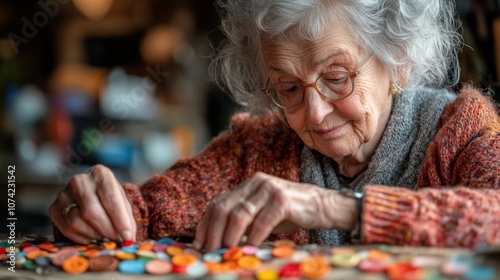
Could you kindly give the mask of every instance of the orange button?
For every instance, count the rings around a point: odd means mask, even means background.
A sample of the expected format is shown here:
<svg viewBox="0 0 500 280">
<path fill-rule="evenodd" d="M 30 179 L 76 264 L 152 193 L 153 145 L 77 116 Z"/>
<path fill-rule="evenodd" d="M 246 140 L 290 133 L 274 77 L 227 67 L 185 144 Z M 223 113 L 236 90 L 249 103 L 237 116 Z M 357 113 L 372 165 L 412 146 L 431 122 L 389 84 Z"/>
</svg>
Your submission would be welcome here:
<svg viewBox="0 0 500 280">
<path fill-rule="evenodd" d="M 115 253 L 115 257 L 121 260 L 132 260 L 136 258 L 136 255 L 134 254 L 127 253 L 122 251 L 118 251 Z"/>
<path fill-rule="evenodd" d="M 387 274 L 389 278 L 389 279 L 394 280 L 417 279 L 423 279 L 423 275 L 421 270 L 415 267 L 409 262 L 399 262 L 389 265 L 386 269 Z"/>
<path fill-rule="evenodd" d="M 294 247 L 296 245 L 294 241 L 293 240 L 289 240 L 283 239 L 285 240 L 277 240 L 273 242 L 274 247 L 283 247 L 281 246 Z"/>
<path fill-rule="evenodd" d="M 72 257 L 64 261 L 64 262 L 62 266 L 63 270 L 68 273 L 73 274 L 77 274 L 85 272 L 88 268 L 89 267 L 89 263 L 87 259 L 82 257 Z"/>
<path fill-rule="evenodd" d="M 102 244 L 102 247 L 106 250 L 113 250 L 115 249 L 117 245 L 116 242 L 112 241 L 108 241 L 110 242 L 106 242 Z"/>
<path fill-rule="evenodd" d="M 285 246 L 279 246 L 281 247 L 277 247 L 273 248 L 272 253 L 273 256 L 277 258 L 286 258 L 290 257 L 294 254 L 295 250 L 293 247 Z"/>
<path fill-rule="evenodd" d="M 51 249 L 55 247 L 54 243 L 48 242 L 43 242 L 45 243 L 38 244 L 38 248 L 42 249 L 43 250 L 49 251 L 49 253 Z"/>
<path fill-rule="evenodd" d="M 193 264 L 197 262 L 197 258 L 194 256 L 190 254 L 186 254 L 182 253 L 180 254 L 174 255 L 172 258 L 172 262 L 174 265 L 181 266 L 188 266 Z"/>
<path fill-rule="evenodd" d="M 389 254 L 389 253 L 374 249 L 373 249 L 368 252 L 368 259 L 375 261 L 383 261 L 388 260 L 391 258 L 391 254 Z"/>
<path fill-rule="evenodd" d="M 315 279 L 322 278 L 328 275 L 330 271 L 330 267 L 325 257 L 318 255 L 314 255 L 304 260 L 300 265 L 300 270 L 303 276 L 307 278 Z"/>
<path fill-rule="evenodd" d="M 182 254 L 183 253 L 183 249 L 180 248 L 175 246 L 170 246 L 166 248 L 166 253 L 170 255 L 171 256 L 176 256 L 174 255 Z"/>
<path fill-rule="evenodd" d="M 231 247 L 227 249 L 227 250 L 223 255 L 223 259 L 226 261 L 236 261 L 241 257 L 243 256 L 243 251 L 241 247 Z"/>
<path fill-rule="evenodd" d="M 33 251 L 29 252 L 26 254 L 26 258 L 33 260 L 39 257 L 43 257 L 49 255 L 49 252 L 41 250 L 36 250 L 38 251 Z"/>
<path fill-rule="evenodd" d="M 246 270 L 255 270 L 260 267 L 261 263 L 261 261 L 257 258 L 253 256 L 246 255 L 241 257 L 240 257 L 237 262 L 239 267 L 240 267 Z"/>
</svg>

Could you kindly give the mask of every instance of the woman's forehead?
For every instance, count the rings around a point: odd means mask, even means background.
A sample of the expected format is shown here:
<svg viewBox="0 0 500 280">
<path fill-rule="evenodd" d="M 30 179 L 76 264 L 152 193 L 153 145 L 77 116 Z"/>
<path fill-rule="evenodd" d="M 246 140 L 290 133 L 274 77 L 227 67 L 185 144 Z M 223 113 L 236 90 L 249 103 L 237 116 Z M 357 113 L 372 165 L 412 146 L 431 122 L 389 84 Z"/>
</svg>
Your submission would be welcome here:
<svg viewBox="0 0 500 280">
<path fill-rule="evenodd" d="M 268 39 L 262 43 L 263 54 L 267 65 L 265 66 L 270 70 L 275 70 L 282 72 L 286 69 L 285 65 L 292 63 L 306 63 L 311 67 L 316 67 L 327 64 L 331 61 L 351 61 L 357 56 L 361 54 L 362 48 L 356 43 L 354 38 L 350 32 L 343 28 L 334 27 L 326 30 L 323 35 L 315 41 L 308 40 L 295 37 L 293 40 L 291 36 L 282 36 L 279 38 Z"/>
</svg>

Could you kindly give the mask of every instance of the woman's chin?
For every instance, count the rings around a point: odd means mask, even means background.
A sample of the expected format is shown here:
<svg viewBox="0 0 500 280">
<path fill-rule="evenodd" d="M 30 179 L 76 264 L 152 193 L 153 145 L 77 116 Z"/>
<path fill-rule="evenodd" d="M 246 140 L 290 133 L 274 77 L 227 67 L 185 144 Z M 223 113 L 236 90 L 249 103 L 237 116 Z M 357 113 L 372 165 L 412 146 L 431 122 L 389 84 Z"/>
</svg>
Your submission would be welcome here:
<svg viewBox="0 0 500 280">
<path fill-rule="evenodd" d="M 341 160 L 346 157 L 354 153 L 351 147 L 341 146 L 339 146 L 335 145 L 337 146 L 327 147 L 325 150 L 325 147 L 321 147 L 317 149 L 316 150 L 324 155 L 333 159 L 337 161 Z"/>
</svg>

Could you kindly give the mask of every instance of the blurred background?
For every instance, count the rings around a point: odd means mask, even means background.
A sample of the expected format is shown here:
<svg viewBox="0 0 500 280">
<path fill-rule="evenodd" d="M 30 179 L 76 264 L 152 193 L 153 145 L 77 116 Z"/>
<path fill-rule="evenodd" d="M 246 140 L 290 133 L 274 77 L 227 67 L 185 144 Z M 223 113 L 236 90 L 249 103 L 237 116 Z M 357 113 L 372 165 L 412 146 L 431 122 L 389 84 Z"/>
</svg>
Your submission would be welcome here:
<svg viewBox="0 0 500 280">
<path fill-rule="evenodd" d="M 239 109 L 226 95 L 207 80 L 207 68 L 212 45 L 216 46 L 224 38 L 216 29 L 220 21 L 212 1 L 122 0 L 0 0 L 0 125 L 0 165 L 5 175 L 8 165 L 16 165 L 16 234 L 51 234 L 48 210 L 58 191 L 65 186 L 72 175 L 87 171 L 94 164 L 101 163 L 113 169 L 119 180 L 140 184 L 153 173 L 161 172 L 179 158 L 190 156 L 200 151 L 211 138 L 227 128 L 230 115 Z M 457 0 L 458 14 L 463 22 L 462 32 L 467 45 L 459 56 L 462 81 L 470 81 L 479 86 L 497 88 L 500 84 L 500 41 L 499 0 Z M 7 174 L 1 181 L 0 219 L 7 221 Z M 6 228 L 1 228 L 0 233 L 8 232 Z"/>
<path fill-rule="evenodd" d="M 0 103 L 1 165 L 6 174 L 7 165 L 16 165 L 16 210 L 18 234 L 34 233 L 47 234 L 51 232 L 47 211 L 58 190 L 65 186 L 72 175 L 84 172 L 94 164 L 101 163 L 113 169 L 119 180 L 141 184 L 153 173 L 161 172 L 179 158 L 192 155 L 201 150 L 211 137 L 226 129 L 229 118 L 236 108 L 229 98 L 208 81 L 207 68 L 211 52 L 210 44 L 216 44 L 223 38 L 215 29 L 219 21 L 216 11 L 211 1 L 117 0 L 30 0 L 8 1 L 1 0 L 0 5 L 0 88 L 3 94 Z M 7 218 L 7 179 L 4 175 L 0 205 L 0 217 Z"/>
</svg>

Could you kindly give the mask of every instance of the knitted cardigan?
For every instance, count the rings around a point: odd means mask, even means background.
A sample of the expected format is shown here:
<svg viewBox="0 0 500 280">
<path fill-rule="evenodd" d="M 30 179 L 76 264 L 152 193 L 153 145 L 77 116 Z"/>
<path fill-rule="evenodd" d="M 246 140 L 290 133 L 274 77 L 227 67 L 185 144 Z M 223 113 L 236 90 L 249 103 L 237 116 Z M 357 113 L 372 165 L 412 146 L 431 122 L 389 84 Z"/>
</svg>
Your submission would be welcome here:
<svg viewBox="0 0 500 280">
<path fill-rule="evenodd" d="M 365 194 L 362 217 L 363 243 L 377 243 L 401 245 L 463 247 L 474 248 L 484 245 L 499 246 L 500 241 L 500 124 L 494 104 L 479 92 L 471 87 L 462 90 L 455 101 L 446 106 L 439 120 L 436 135 L 428 148 L 415 190 L 411 190 L 394 186 L 368 186 L 364 188 Z M 132 208 L 137 225 L 137 240 L 151 238 L 156 239 L 167 236 L 194 236 L 196 227 L 209 203 L 220 194 L 228 191 L 259 171 L 293 181 L 300 181 L 300 155 L 303 144 L 295 132 L 281 123 L 276 117 L 271 115 L 255 118 L 245 114 L 238 114 L 233 117 L 229 131 L 217 137 L 197 156 L 180 160 L 162 174 L 155 175 L 140 187 L 127 183 L 123 185 Z M 299 244 L 310 243 L 309 231 L 299 230 L 292 233 L 271 235 L 269 239 L 291 238 Z"/>
</svg>

